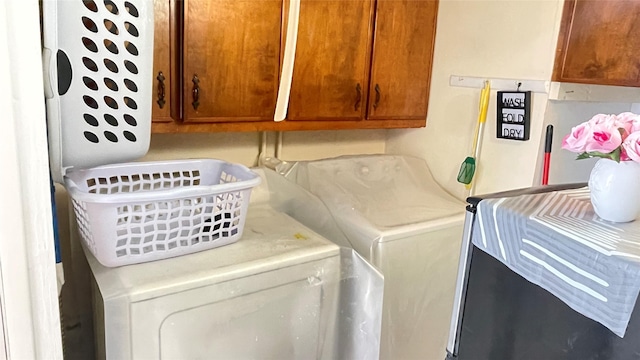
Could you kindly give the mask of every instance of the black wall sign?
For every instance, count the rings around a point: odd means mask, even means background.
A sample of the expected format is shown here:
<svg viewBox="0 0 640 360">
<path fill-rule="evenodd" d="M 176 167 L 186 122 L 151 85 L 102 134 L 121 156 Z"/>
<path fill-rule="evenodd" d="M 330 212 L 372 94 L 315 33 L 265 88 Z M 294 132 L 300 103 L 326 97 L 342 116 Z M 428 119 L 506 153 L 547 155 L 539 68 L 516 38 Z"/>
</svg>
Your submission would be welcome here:
<svg viewBox="0 0 640 360">
<path fill-rule="evenodd" d="M 524 141 L 529 140 L 530 117 L 531 107 L 531 91 L 518 92 L 497 91 L 497 137 L 507 139 Z"/>
</svg>

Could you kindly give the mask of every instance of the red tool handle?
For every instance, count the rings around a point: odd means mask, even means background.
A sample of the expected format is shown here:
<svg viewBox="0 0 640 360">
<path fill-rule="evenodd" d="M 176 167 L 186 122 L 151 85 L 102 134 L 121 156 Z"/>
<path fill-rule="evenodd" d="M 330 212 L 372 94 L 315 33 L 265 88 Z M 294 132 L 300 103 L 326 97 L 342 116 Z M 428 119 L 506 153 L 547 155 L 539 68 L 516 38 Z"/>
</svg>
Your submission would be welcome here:
<svg viewBox="0 0 640 360">
<path fill-rule="evenodd" d="M 548 185 L 549 174 L 550 160 L 551 150 L 552 146 L 553 130 L 553 125 L 548 125 L 546 129 L 545 146 L 544 161 L 542 179 L 542 185 Z"/>
<path fill-rule="evenodd" d="M 544 164 L 542 180 L 542 185 L 548 185 L 549 174 L 550 158 L 550 153 L 545 153 L 544 156 Z"/>
</svg>

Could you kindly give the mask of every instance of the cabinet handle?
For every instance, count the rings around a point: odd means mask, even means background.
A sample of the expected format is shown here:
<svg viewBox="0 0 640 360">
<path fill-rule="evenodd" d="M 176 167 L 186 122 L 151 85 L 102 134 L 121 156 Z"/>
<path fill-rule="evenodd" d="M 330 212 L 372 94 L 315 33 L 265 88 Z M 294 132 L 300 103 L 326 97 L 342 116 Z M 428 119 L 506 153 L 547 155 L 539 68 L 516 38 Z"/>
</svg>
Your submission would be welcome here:
<svg viewBox="0 0 640 360">
<path fill-rule="evenodd" d="M 157 103 L 160 109 L 164 108 L 165 102 L 165 86 L 164 82 L 165 78 L 161 70 L 156 78 L 158 80 L 157 95 Z"/>
<path fill-rule="evenodd" d="M 356 86 L 356 96 L 355 107 L 355 111 L 358 111 L 361 103 L 362 97 L 361 85 L 358 83 Z"/>
<path fill-rule="evenodd" d="M 199 79 L 197 75 L 198 74 L 195 74 L 192 79 L 193 84 L 192 93 L 193 100 L 192 105 L 195 111 L 199 106 Z"/>
<path fill-rule="evenodd" d="M 374 102 L 373 107 L 375 109 L 377 108 L 380 101 L 381 93 L 380 87 L 379 84 L 376 84 L 374 89 L 376 93 Z"/>
</svg>

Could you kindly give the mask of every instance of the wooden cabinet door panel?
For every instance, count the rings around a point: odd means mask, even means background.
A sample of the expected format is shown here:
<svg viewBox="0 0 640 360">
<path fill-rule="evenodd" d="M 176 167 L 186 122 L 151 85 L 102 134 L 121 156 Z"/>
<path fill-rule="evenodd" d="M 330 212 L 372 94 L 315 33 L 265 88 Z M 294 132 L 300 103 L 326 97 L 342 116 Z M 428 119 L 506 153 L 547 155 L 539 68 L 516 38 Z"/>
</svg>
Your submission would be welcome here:
<svg viewBox="0 0 640 360">
<path fill-rule="evenodd" d="M 170 22 L 171 17 L 169 0 L 154 0 L 154 35 L 153 84 L 152 117 L 154 122 L 166 122 L 173 121 L 171 117 L 171 103 L 172 99 L 171 94 L 172 85 L 171 62 L 171 35 Z"/>
<path fill-rule="evenodd" d="M 367 95 L 371 37 L 370 32 L 372 20 L 372 0 L 301 0 L 298 36 L 292 85 L 287 120 L 321 120 L 325 119 L 354 120 L 363 118 Z"/>
<path fill-rule="evenodd" d="M 612 85 L 640 86 L 640 2 L 619 0 L 607 1 L 578 0 L 566 2 L 563 18 L 563 31 L 559 44 L 559 51 L 556 61 L 554 80 L 563 81 Z"/>
<path fill-rule="evenodd" d="M 216 121 L 269 120 L 273 119 L 279 81 L 280 44 L 282 16 L 282 0 L 185 0 L 184 21 L 184 69 L 183 73 L 184 121 L 212 122 Z M 197 76 L 199 104 L 194 109 L 194 76 Z"/>
<path fill-rule="evenodd" d="M 426 119 L 432 60 L 438 2 L 434 0 L 414 0 L 410 1 L 392 0 L 377 0 L 375 28 L 368 109 L 368 119 Z"/>
</svg>

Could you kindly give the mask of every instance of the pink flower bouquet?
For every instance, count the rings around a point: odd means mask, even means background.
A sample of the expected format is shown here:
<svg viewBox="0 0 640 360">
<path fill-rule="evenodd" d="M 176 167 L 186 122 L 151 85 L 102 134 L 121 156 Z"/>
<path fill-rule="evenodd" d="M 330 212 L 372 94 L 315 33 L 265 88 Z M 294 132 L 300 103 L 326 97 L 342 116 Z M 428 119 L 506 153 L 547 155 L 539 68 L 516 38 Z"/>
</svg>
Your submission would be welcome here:
<svg viewBox="0 0 640 360">
<path fill-rule="evenodd" d="M 607 158 L 617 162 L 624 161 L 634 161 L 640 163 L 640 115 L 635 114 L 628 112 L 617 115 L 598 114 L 589 120 L 573 128 L 570 134 L 566 135 L 563 139 L 562 144 L 562 148 L 579 154 L 577 159 L 582 159 L 594 157 Z"/>
</svg>

